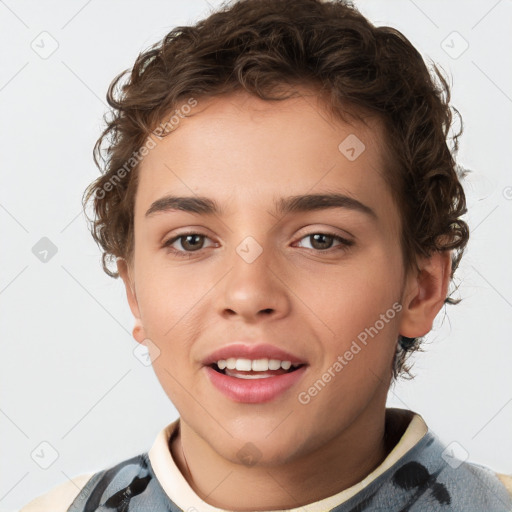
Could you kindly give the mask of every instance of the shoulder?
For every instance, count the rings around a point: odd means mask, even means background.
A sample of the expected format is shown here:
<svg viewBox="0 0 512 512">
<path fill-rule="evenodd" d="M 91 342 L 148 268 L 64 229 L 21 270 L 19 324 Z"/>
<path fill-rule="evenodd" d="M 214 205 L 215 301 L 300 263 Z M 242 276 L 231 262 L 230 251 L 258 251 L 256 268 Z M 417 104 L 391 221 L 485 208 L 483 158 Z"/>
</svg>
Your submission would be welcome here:
<svg viewBox="0 0 512 512">
<path fill-rule="evenodd" d="M 434 503 L 438 506 L 446 505 L 453 511 L 479 510 L 512 511 L 512 476 L 501 474 L 486 466 L 469 460 L 465 457 L 460 458 L 452 445 L 446 445 L 429 429 L 426 434 L 394 465 L 387 477 L 386 488 L 382 490 L 383 498 L 396 501 L 398 495 L 407 503 L 413 503 L 418 507 L 426 507 Z"/>
<path fill-rule="evenodd" d="M 154 510 L 168 510 L 173 504 L 163 490 L 152 469 L 148 454 L 145 452 L 93 473 L 83 474 L 59 485 L 48 492 L 34 499 L 17 512 L 82 512 L 86 510 L 95 510 L 102 504 L 109 506 L 114 503 L 128 504 L 128 500 L 136 496 L 143 495 L 144 504 L 152 505 Z"/>
<path fill-rule="evenodd" d="M 91 502 L 103 501 L 117 492 L 132 486 L 145 488 L 148 482 L 152 477 L 149 473 L 147 453 L 143 453 L 120 462 L 106 469 L 78 476 L 53 488 L 48 492 L 34 499 L 17 512 L 57 512 L 80 511 Z"/>
<path fill-rule="evenodd" d="M 24 506 L 19 512 L 66 512 L 73 501 L 94 474 L 95 473 L 88 473 L 76 477 L 55 487 L 48 492 L 34 499 Z"/>
</svg>

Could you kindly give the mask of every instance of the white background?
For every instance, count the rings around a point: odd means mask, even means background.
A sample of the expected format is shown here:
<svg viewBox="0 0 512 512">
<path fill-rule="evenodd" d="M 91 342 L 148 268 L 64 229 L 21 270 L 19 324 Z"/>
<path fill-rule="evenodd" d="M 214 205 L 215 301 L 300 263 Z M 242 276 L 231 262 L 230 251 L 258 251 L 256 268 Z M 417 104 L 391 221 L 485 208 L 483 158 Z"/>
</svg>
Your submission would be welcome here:
<svg viewBox="0 0 512 512">
<path fill-rule="evenodd" d="M 100 253 L 87 228 L 80 201 L 84 189 L 99 173 L 92 160 L 92 148 L 101 131 L 107 87 L 116 74 L 132 65 L 138 53 L 163 37 L 173 26 L 195 23 L 219 3 L 202 1 L 47 1 L 7 0 L 0 2 L 0 124 L 1 158 L 0 217 L 2 237 L 0 288 L 1 325 L 0 480 L 0 511 L 12 511 L 70 477 L 104 468 L 150 448 L 157 433 L 178 415 L 150 368 L 142 365 L 132 352 L 138 346 L 131 336 L 132 320 L 121 281 L 108 278 L 100 267 Z M 377 25 L 391 25 L 404 33 L 423 55 L 440 64 L 453 78 L 453 104 L 461 111 L 465 125 L 458 162 L 474 171 L 465 184 L 472 237 L 459 272 L 461 304 L 440 313 L 425 353 L 415 356 L 416 380 L 399 382 L 389 393 L 389 404 L 417 411 L 445 443 L 456 441 L 469 453 L 469 460 L 512 474 L 512 269 L 511 264 L 512 176 L 510 168 L 512 101 L 511 39 L 512 1 L 360 0 L 355 5 Z M 48 237 L 59 251 L 45 264 L 32 253 L 32 248 L 42 237 Z M 58 49 L 45 60 L 32 49 L 46 30 L 58 43 Z M 36 448 L 51 457 L 51 450 L 39 444 L 46 440 L 60 455 L 48 469 L 42 469 L 30 456 Z M 457 59 L 452 56 L 462 50 L 463 38 L 470 46 Z"/>
</svg>

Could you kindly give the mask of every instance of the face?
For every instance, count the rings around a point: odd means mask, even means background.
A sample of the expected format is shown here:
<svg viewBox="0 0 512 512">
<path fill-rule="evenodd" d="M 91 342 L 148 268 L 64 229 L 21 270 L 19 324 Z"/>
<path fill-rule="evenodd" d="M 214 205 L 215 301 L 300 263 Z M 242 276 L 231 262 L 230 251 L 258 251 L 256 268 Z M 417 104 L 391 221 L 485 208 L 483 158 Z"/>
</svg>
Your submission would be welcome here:
<svg viewBox="0 0 512 512">
<path fill-rule="evenodd" d="M 308 454 L 346 430 L 362 413 L 384 407 L 401 319 L 401 304 L 405 284 L 399 239 L 400 217 L 383 177 L 380 125 L 374 120 L 365 125 L 330 120 L 315 95 L 269 103 L 240 92 L 228 96 L 199 101 L 191 117 L 181 119 L 175 132 L 160 140 L 142 162 L 134 212 L 135 245 L 133 263 L 128 272 L 122 272 L 132 312 L 143 327 L 135 338 L 148 345 L 156 374 L 185 425 L 225 459 L 236 461 L 240 448 L 250 441 L 258 448 L 262 463 L 273 464 Z M 221 391 L 212 381 L 210 367 L 204 364 L 213 352 L 238 342 L 247 349 L 265 343 L 290 354 L 304 366 L 286 375 L 287 384 L 262 391 L 256 383 L 264 380 L 221 376 L 240 392 Z M 191 208 L 191 202 L 158 201 L 168 196 L 208 199 L 218 210 Z M 339 195 L 320 206 L 314 199 L 289 202 L 292 196 Z"/>
</svg>

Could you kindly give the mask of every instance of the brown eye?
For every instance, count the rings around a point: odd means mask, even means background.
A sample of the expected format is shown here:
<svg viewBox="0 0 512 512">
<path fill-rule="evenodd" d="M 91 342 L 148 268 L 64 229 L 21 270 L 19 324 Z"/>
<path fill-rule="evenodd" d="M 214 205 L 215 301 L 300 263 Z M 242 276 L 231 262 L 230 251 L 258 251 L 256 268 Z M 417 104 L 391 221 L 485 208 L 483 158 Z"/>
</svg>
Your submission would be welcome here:
<svg viewBox="0 0 512 512">
<path fill-rule="evenodd" d="M 331 233 L 312 233 L 303 237 L 301 240 L 308 240 L 311 246 L 311 249 L 320 252 L 329 252 L 337 250 L 341 250 L 346 249 L 354 244 L 354 242 L 343 238 L 335 234 Z M 337 245 L 333 246 L 334 241 L 340 242 Z"/>
<path fill-rule="evenodd" d="M 176 256 L 181 257 L 190 257 L 193 253 L 201 251 L 204 247 L 204 242 L 208 237 L 199 233 L 185 233 L 174 237 L 163 243 L 163 247 L 167 249 Z"/>
<path fill-rule="evenodd" d="M 181 242 L 181 246 L 186 250 L 191 250 L 193 251 L 201 249 L 204 243 L 204 239 L 200 243 L 199 239 L 203 239 L 203 235 L 193 234 L 185 235 L 178 238 L 184 239 Z"/>
<path fill-rule="evenodd" d="M 321 250 L 329 249 L 332 245 L 333 240 L 334 242 L 334 237 L 327 234 L 319 233 L 317 234 L 309 235 L 313 248 Z"/>
</svg>

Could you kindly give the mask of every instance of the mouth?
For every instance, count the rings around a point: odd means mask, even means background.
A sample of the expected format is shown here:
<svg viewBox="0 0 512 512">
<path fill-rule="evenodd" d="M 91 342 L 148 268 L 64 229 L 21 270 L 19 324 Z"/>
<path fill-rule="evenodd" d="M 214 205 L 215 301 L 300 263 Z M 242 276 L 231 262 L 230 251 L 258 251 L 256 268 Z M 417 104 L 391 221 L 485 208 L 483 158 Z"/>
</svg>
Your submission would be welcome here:
<svg viewBox="0 0 512 512">
<path fill-rule="evenodd" d="M 264 379 L 292 373 L 307 365 L 304 363 L 293 363 L 290 361 L 285 361 L 274 359 L 256 359 L 252 360 L 243 358 L 230 358 L 225 360 L 220 360 L 209 365 L 208 366 L 218 373 L 231 377 L 242 379 Z"/>
<path fill-rule="evenodd" d="M 266 369 L 262 362 L 256 364 L 256 368 L 263 368 L 253 370 L 252 365 L 254 361 L 248 360 L 239 364 L 239 359 L 235 368 L 230 368 L 234 363 L 222 360 L 204 367 L 210 383 L 227 398 L 234 402 L 250 404 L 263 403 L 272 401 L 283 395 L 283 399 L 292 396 L 288 393 L 302 381 L 308 365 L 303 363 L 297 363 L 292 365 L 290 361 L 280 361 L 269 363 L 270 368 Z M 277 362 L 282 364 L 276 369 L 270 369 L 276 367 Z M 249 368 L 247 361 L 251 362 L 251 370 Z"/>
<path fill-rule="evenodd" d="M 291 396 L 292 388 L 297 387 L 307 371 L 309 364 L 307 360 L 273 344 L 250 344 L 242 342 L 236 342 L 218 349 L 205 358 L 202 363 L 208 379 L 211 384 L 226 397 L 232 401 L 242 403 L 264 403 L 281 398 L 285 400 Z"/>
</svg>

